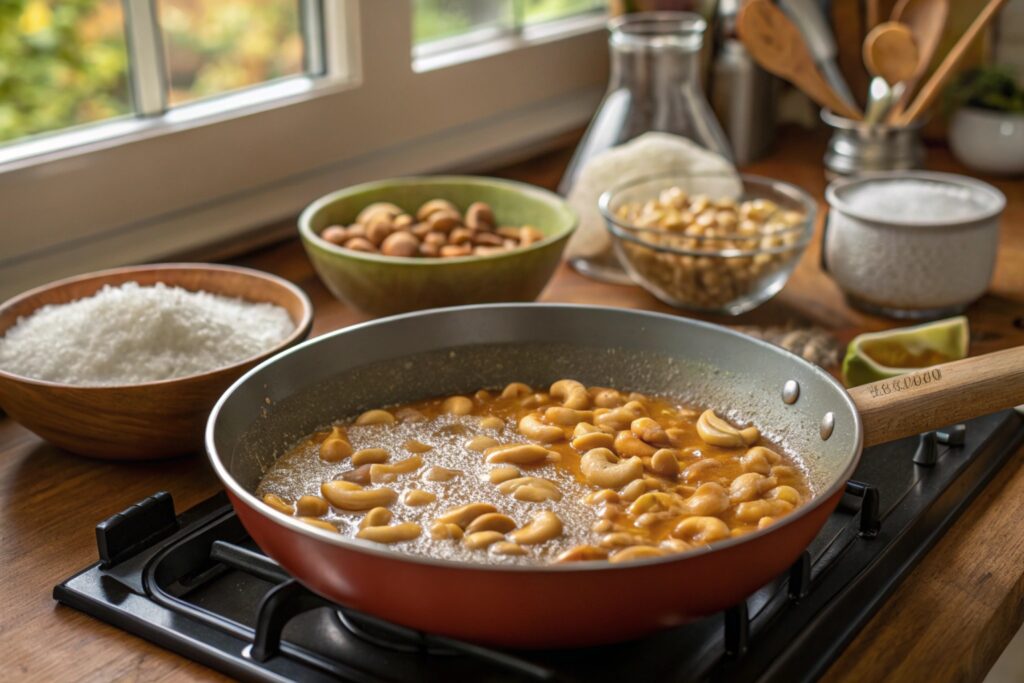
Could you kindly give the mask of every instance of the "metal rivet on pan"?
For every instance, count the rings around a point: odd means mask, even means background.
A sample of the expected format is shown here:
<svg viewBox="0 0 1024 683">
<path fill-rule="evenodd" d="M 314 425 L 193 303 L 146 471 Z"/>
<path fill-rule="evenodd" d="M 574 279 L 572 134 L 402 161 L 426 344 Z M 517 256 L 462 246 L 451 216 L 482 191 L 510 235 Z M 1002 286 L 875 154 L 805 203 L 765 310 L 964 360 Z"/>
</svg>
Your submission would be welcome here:
<svg viewBox="0 0 1024 683">
<path fill-rule="evenodd" d="M 785 382 L 782 392 L 782 398 L 785 403 L 790 405 L 795 403 L 799 397 L 800 391 L 800 386 L 798 382 L 792 379 Z"/>
<path fill-rule="evenodd" d="M 822 440 L 828 440 L 833 432 L 835 424 L 835 417 L 833 412 L 829 411 L 823 417 L 820 426 L 820 436 Z"/>
</svg>

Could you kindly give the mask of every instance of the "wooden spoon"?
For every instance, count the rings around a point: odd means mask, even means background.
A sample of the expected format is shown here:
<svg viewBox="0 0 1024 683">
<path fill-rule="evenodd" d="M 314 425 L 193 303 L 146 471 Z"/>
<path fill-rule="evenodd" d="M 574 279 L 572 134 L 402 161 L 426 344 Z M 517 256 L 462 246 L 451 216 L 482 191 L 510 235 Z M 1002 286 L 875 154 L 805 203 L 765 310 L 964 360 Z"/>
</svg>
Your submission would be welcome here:
<svg viewBox="0 0 1024 683">
<path fill-rule="evenodd" d="M 863 55 L 865 64 L 872 75 L 882 77 L 890 86 L 909 80 L 918 70 L 919 52 L 911 30 L 906 25 L 891 21 L 881 23 L 869 32 L 863 44 Z"/>
<path fill-rule="evenodd" d="M 892 20 L 906 24 L 912 33 L 918 48 L 918 69 L 906 82 L 906 90 L 902 98 L 893 106 L 892 117 L 899 117 L 906 108 L 919 82 L 923 78 L 934 58 L 946 25 L 950 8 L 949 0 L 899 0 L 893 10 Z"/>
<path fill-rule="evenodd" d="M 762 68 L 794 84 L 818 104 L 844 117 L 856 120 L 862 119 L 862 113 L 845 103 L 820 74 L 798 28 L 790 22 L 784 13 L 768 0 L 749 0 L 740 11 L 737 22 L 738 34 L 752 56 Z"/>
<path fill-rule="evenodd" d="M 973 42 L 988 25 L 1007 0 L 990 0 L 975 20 L 959 39 L 932 75 L 924 85 L 910 106 L 895 122 L 901 125 L 907 125 L 915 119 L 932 104 Z"/>
</svg>

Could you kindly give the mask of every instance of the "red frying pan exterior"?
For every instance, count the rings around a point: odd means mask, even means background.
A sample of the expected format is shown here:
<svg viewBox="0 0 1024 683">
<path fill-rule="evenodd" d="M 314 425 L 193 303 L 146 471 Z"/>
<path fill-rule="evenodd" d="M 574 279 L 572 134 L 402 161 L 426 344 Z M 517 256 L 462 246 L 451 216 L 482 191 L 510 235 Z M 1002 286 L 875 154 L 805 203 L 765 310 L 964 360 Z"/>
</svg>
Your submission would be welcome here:
<svg viewBox="0 0 1024 683">
<path fill-rule="evenodd" d="M 255 509 L 229 491 L 229 496 L 242 522 L 260 548 L 311 589 L 335 602 L 415 629 L 496 646 L 531 648 L 575 647 L 623 641 L 699 618 L 736 604 L 790 567 L 824 524 L 842 496 L 842 489 L 805 515 L 776 525 L 770 532 L 720 550 L 621 566 L 599 563 L 591 568 L 563 567 L 564 571 L 520 571 L 409 561 L 396 553 L 370 554 L 321 540 L 327 532 L 301 533 L 274 520 L 275 511 Z"/>
</svg>

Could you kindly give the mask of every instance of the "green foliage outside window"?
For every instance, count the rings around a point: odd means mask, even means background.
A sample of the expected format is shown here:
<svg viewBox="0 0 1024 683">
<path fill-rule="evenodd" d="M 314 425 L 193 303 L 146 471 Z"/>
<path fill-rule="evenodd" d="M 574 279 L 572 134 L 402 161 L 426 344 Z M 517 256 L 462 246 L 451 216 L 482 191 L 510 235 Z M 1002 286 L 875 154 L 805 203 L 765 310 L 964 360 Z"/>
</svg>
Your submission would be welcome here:
<svg viewBox="0 0 1024 683">
<path fill-rule="evenodd" d="M 120 3 L 115 0 L 61 0 L 54 2 L 39 0 L 0 0 L 0 142 L 28 135 L 126 114 L 131 110 L 127 82 L 127 60 Z"/>
</svg>

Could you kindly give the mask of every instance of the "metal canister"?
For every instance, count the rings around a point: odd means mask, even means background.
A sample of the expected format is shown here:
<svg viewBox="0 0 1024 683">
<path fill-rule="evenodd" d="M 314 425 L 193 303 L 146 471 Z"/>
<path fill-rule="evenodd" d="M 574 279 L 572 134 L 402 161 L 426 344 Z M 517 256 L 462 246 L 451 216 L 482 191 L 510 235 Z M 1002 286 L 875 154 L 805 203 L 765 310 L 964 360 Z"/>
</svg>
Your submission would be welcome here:
<svg viewBox="0 0 1024 683">
<path fill-rule="evenodd" d="M 922 121 L 918 121 L 906 126 L 893 126 L 881 124 L 869 125 L 839 116 L 827 110 L 822 110 L 821 118 L 832 132 L 824 158 L 825 174 L 828 179 L 846 176 L 853 176 L 868 172 L 919 169 L 924 167 L 925 151 L 921 136 Z"/>
</svg>

